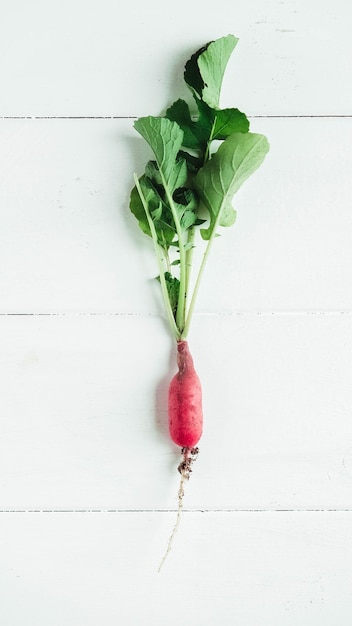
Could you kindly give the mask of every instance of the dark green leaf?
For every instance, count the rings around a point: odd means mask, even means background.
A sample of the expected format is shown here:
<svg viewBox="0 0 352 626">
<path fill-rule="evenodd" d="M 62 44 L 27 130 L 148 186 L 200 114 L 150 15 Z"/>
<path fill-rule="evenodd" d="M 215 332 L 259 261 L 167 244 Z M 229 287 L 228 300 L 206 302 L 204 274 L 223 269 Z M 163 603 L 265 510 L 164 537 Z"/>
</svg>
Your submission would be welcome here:
<svg viewBox="0 0 352 626">
<path fill-rule="evenodd" d="M 154 185 L 161 186 L 162 186 L 162 181 L 159 169 L 158 169 L 156 161 L 151 160 L 147 162 L 145 169 L 145 174 L 149 179 L 153 181 Z"/>
<path fill-rule="evenodd" d="M 201 97 L 202 92 L 204 87 L 204 81 L 201 75 L 200 70 L 198 64 L 198 57 L 205 52 L 207 48 L 210 44 L 208 43 L 195 52 L 187 62 L 185 66 L 184 79 L 188 86 L 195 90 L 197 94 Z"/>
<path fill-rule="evenodd" d="M 195 174 L 202 165 L 203 164 L 203 160 L 201 157 L 195 156 L 187 152 L 181 150 L 179 153 L 180 157 L 181 156 L 186 160 L 189 173 L 191 174 Z"/>
<path fill-rule="evenodd" d="M 194 191 L 188 188 L 179 188 L 174 192 L 173 197 L 176 202 L 186 207 L 187 209 L 196 210 L 198 206 L 198 199 Z"/>
<path fill-rule="evenodd" d="M 229 109 L 217 110 L 215 118 L 215 123 L 213 131 L 213 139 L 223 140 L 230 135 L 238 132 L 245 133 L 249 132 L 249 121 L 245 114 L 235 108 L 227 108 Z"/>
<path fill-rule="evenodd" d="M 249 121 L 245 114 L 235 108 L 219 109 L 214 109 L 202 101 L 197 99 L 197 103 L 199 112 L 199 118 L 196 125 L 198 127 L 196 132 L 208 141 L 211 139 L 221 140 L 236 132 L 249 132 Z"/>
<path fill-rule="evenodd" d="M 180 286 L 180 281 L 169 272 L 165 272 L 164 275 L 168 293 L 169 298 L 172 311 L 175 317 L 176 314 L 178 302 Z M 158 277 L 159 282 L 161 277 Z"/>
<path fill-rule="evenodd" d="M 199 149 L 199 139 L 197 136 L 197 128 L 192 119 L 188 105 L 183 99 L 179 99 L 168 108 L 166 112 L 166 117 L 170 120 L 175 122 L 179 125 L 183 132 L 184 136 L 182 145 L 187 148 L 196 150 Z"/>
</svg>

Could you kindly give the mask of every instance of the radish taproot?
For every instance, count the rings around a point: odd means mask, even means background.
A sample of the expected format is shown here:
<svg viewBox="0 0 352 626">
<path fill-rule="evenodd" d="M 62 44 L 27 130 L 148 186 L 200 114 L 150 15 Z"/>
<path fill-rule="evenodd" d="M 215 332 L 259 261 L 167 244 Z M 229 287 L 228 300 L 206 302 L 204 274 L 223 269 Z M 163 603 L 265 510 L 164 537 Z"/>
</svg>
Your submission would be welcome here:
<svg viewBox="0 0 352 626">
<path fill-rule="evenodd" d="M 262 163 L 269 149 L 266 136 L 249 131 L 249 121 L 245 114 L 236 108 L 220 108 L 220 95 L 223 77 L 229 59 L 239 40 L 231 34 L 206 44 L 192 55 L 185 65 L 184 79 L 192 94 L 197 113 L 193 113 L 185 100 L 179 98 L 167 110 L 164 116 L 141 117 L 134 122 L 134 127 L 150 146 L 154 156 L 146 165 L 144 174 L 139 177 L 134 173 L 135 185 L 131 191 L 130 208 L 143 232 L 152 238 L 159 272 L 158 277 L 170 331 L 177 343 L 178 371 L 169 386 L 169 429 L 171 440 L 182 448 L 182 459 L 178 468 L 181 474 L 181 482 L 179 491 L 177 523 L 169 543 L 168 552 L 179 521 L 183 498 L 183 482 L 191 476 L 192 464 L 198 453 L 197 445 L 202 434 L 203 423 L 200 381 L 195 371 L 187 340 L 198 292 L 210 251 L 221 227 L 229 227 L 235 222 L 236 213 L 232 206 L 232 198 L 243 183 Z M 194 246 L 201 243 L 206 247 L 193 281 L 191 277 Z"/>
<path fill-rule="evenodd" d="M 199 441 L 201 437 L 203 426 L 202 397 L 202 393 L 200 381 L 193 364 L 193 360 L 189 350 L 188 341 L 177 341 L 177 357 L 178 371 L 171 381 L 169 387 L 168 403 L 169 429 L 171 439 L 182 448 L 194 448 Z"/>
</svg>

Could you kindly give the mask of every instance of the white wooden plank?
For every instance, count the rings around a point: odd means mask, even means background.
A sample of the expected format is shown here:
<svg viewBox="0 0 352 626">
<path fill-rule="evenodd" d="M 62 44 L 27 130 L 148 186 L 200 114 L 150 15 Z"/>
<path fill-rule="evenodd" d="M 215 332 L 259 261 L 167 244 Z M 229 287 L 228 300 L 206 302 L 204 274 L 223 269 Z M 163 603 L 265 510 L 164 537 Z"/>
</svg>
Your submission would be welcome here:
<svg viewBox="0 0 352 626">
<path fill-rule="evenodd" d="M 132 127 L 132 120 L 2 120 L 2 143 L 0 147 L 0 165 L 3 178 L 0 190 L 1 221 L 0 238 L 0 311 L 5 312 L 133 312 L 158 314 L 161 309 L 159 287 L 153 279 L 157 272 L 151 243 L 140 231 L 128 208 L 133 170 L 141 173 L 150 155 L 147 148 Z M 352 213 L 350 209 L 352 157 L 350 147 L 352 140 L 352 119 L 262 119 L 251 122 L 254 131 L 266 133 L 271 143 L 271 150 L 264 165 L 240 191 L 235 202 L 238 213 L 237 225 L 224 231 L 214 246 L 199 299 L 198 310 L 204 312 L 295 310 L 352 310 L 352 245 Z"/>
<path fill-rule="evenodd" d="M 129 193 L 133 183 L 133 142 L 130 122 L 43 120 L 39 122 L 10 120 L 4 124 L 1 164 L 4 168 L 4 180 L 1 190 L 1 208 L 3 227 L 1 234 L 1 311 L 100 310 L 108 309 L 128 312 L 135 307 L 130 299 L 141 302 L 153 302 L 148 281 L 142 273 L 151 258 L 150 272 L 155 271 L 152 256 L 143 257 L 143 250 L 137 255 L 139 240 L 128 210 Z"/>
<path fill-rule="evenodd" d="M 173 516 L 164 514 L 1 514 L 0 519 L 0 543 L 1 547 L 0 578 L 2 597 L 0 615 L 4 624 L 36 626 L 76 626 L 83 623 L 87 626 L 124 624 L 132 626 L 146 619 L 156 626 L 177 626 L 187 616 L 187 622 L 211 626 L 216 622 L 227 625 L 238 623 L 242 626 L 295 626 L 330 625 L 349 626 L 352 615 L 351 586 L 351 513 L 243 513 L 193 514 L 184 516 L 174 548 L 159 575 L 156 571 Z"/>
<path fill-rule="evenodd" d="M 225 106 L 235 105 L 252 114 L 352 114 L 352 92 L 349 79 L 351 52 L 350 26 L 352 6 L 344 0 L 337 0 L 333 3 L 323 3 L 313 0 L 267 1 L 265 5 L 245 0 L 218 0 L 215 12 L 213 4 L 203 4 L 200 11 L 198 3 L 180 0 L 173 11 L 159 0 L 127 2 L 123 8 L 113 0 L 65 0 L 49 3 L 42 0 L 32 2 L 4 0 L 2 4 L 2 17 L 0 27 L 0 83 L 2 87 L 0 114 L 5 116 L 62 115 L 134 115 L 157 114 L 181 93 L 185 92 L 182 77 L 184 63 L 194 51 L 208 41 L 231 32 L 240 38 L 240 45 L 230 65 L 224 86 L 223 101 Z"/>
<path fill-rule="evenodd" d="M 1 509 L 89 509 L 150 510 L 175 508 L 177 499 L 179 450 L 168 438 L 166 421 L 167 385 L 175 370 L 172 345 L 162 321 L 154 316 L 0 316 L 1 347 L 0 358 L 0 495 Z M 185 507 L 189 509 L 347 509 L 351 505 L 352 463 L 351 378 L 352 340 L 350 315 L 198 315 L 189 341 L 203 386 L 205 425 L 200 454 L 186 492 Z"/>
</svg>

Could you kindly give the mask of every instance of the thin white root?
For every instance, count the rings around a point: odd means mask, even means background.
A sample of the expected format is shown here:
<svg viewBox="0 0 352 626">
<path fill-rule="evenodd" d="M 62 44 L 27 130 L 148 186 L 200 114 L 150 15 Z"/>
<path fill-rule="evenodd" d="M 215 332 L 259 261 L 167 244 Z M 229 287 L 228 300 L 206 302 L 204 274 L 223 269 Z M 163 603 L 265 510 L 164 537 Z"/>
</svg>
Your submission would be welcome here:
<svg viewBox="0 0 352 626">
<path fill-rule="evenodd" d="M 184 489 L 184 484 L 186 480 L 188 480 L 192 471 L 191 467 L 199 452 L 198 448 L 183 448 L 182 453 L 183 459 L 178 468 L 181 476 L 178 493 L 178 507 L 176 521 L 168 542 L 168 546 L 159 566 L 158 571 L 159 574 L 170 552 L 181 521 L 181 515 L 183 507 Z"/>
<path fill-rule="evenodd" d="M 169 539 L 167 549 L 163 557 L 159 566 L 158 571 L 160 573 L 162 567 L 167 557 L 171 550 L 173 543 L 175 537 L 180 524 L 183 505 L 184 487 L 184 483 L 186 478 L 184 472 L 182 472 L 180 482 L 178 494 L 178 507 L 176 521 L 172 532 Z"/>
</svg>

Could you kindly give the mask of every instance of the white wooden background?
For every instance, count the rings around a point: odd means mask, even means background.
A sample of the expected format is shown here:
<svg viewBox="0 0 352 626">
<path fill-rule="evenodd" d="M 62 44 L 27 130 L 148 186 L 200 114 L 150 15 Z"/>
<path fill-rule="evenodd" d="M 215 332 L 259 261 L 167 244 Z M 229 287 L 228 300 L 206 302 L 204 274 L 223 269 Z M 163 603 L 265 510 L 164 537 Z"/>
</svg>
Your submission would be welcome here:
<svg viewBox="0 0 352 626">
<path fill-rule="evenodd" d="M 351 5 L 347 0 L 219 0 L 215 3 L 143 1 L 120 3 L 113 0 L 2 0 L 0 30 L 0 215 L 0 623 L 5 626 L 100 626 L 148 624 L 174 626 L 184 622 L 206 626 L 350 626 L 352 619 L 352 244 L 351 172 L 352 168 Z M 186 493 L 184 514 L 174 547 L 160 575 L 156 571 L 175 519 L 178 451 L 167 438 L 165 405 L 168 380 L 174 371 L 174 353 L 156 284 L 153 250 L 127 209 L 133 170 L 141 172 L 149 152 L 132 127 L 134 116 L 162 113 L 173 100 L 186 94 L 182 79 L 183 62 L 203 43 L 231 32 L 241 39 L 225 74 L 222 105 L 239 107 L 251 116 L 252 129 L 267 134 L 272 148 L 264 164 L 237 196 L 238 222 L 217 241 L 201 291 L 189 342 L 204 386 L 205 426 L 200 455 Z"/>
</svg>

